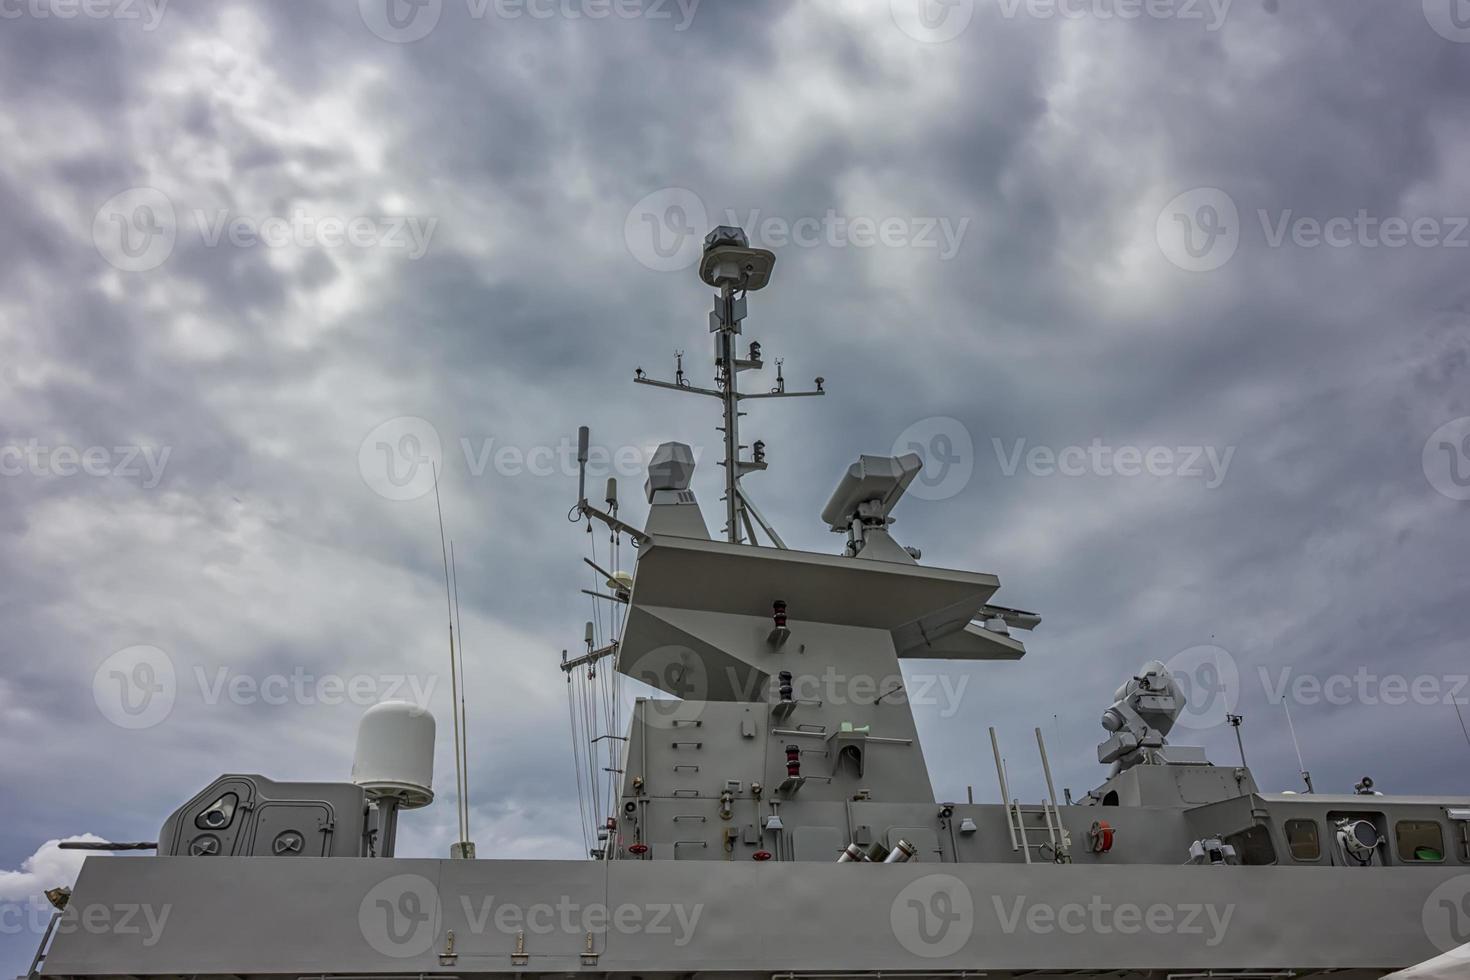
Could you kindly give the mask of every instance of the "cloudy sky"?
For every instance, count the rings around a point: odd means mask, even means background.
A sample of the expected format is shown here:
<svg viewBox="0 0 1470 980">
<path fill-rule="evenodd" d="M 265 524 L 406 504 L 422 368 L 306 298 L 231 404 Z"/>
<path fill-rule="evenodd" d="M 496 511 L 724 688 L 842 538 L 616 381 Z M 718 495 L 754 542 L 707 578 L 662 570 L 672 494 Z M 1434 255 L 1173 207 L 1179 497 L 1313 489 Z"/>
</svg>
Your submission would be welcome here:
<svg viewBox="0 0 1470 980">
<path fill-rule="evenodd" d="M 443 583 L 429 464 L 438 464 L 464 608 L 474 835 L 482 857 L 575 857 L 582 848 L 559 650 L 581 644 L 588 540 L 565 516 L 576 490 L 566 451 L 580 423 L 611 458 L 631 520 L 642 520 L 641 463 L 659 441 L 683 439 L 706 457 L 694 481 L 713 524 L 719 496 L 714 405 L 630 384 L 635 366 L 666 377 L 680 348 L 695 383 L 708 383 L 707 291 L 693 275 L 699 235 L 714 223 L 737 223 L 779 256 L 772 286 L 752 298 L 747 335 L 781 358 L 792 389 L 826 378 L 827 398 L 754 406 L 744 432 L 767 442 L 771 469 L 747 485 L 792 547 L 836 550 L 816 517 L 842 468 L 860 452 L 921 451 L 929 464 L 894 529 L 931 564 L 998 573 L 1001 601 L 1045 616 L 1021 664 L 908 664 L 957 693 L 916 708 L 938 796 L 995 798 L 993 771 L 975 764 L 986 724 L 999 727 L 1019 794 L 1041 798 L 1029 729 L 1045 728 L 1059 782 L 1079 794 L 1103 779 L 1093 751 L 1113 688 L 1148 659 L 1171 660 L 1202 694 L 1183 732 L 1226 765 L 1237 757 L 1225 710 L 1243 713 L 1246 752 L 1264 789 L 1300 785 L 1280 698 L 1285 696 L 1317 788 L 1344 791 L 1366 773 L 1391 792 L 1466 793 L 1470 749 L 1451 701 L 1466 701 L 1466 554 L 1470 547 L 1470 279 L 1470 19 L 1449 0 L 832 0 L 800 3 L 697 0 L 369 0 L 329 3 L 0 0 L 0 575 L 3 969 L 23 970 L 39 936 L 23 902 L 71 872 L 46 841 L 74 835 L 154 840 L 167 813 L 223 771 L 308 781 L 346 779 L 357 716 L 380 696 L 426 693 L 447 730 Z M 401 854 L 442 855 L 455 834 L 451 753 L 441 736 L 437 806 L 405 817 Z M 142 711 L 126 684 L 162 688 Z"/>
</svg>

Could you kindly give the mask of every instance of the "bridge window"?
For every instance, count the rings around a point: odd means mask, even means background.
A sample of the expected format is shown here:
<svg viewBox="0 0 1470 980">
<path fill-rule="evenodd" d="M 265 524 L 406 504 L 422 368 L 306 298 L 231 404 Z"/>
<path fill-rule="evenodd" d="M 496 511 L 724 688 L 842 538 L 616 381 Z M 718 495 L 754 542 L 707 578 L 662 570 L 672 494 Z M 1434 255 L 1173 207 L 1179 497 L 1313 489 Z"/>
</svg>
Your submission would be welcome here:
<svg viewBox="0 0 1470 980">
<path fill-rule="evenodd" d="M 1285 834 L 1292 858 L 1297 861 L 1318 861 L 1321 856 L 1321 847 L 1318 824 L 1313 819 L 1292 819 L 1285 822 Z"/>
<path fill-rule="evenodd" d="M 1395 835 L 1399 859 L 1406 862 L 1442 862 L 1444 858 L 1444 848 L 1442 828 L 1438 821 L 1414 820 L 1402 820 L 1395 825 Z"/>
</svg>

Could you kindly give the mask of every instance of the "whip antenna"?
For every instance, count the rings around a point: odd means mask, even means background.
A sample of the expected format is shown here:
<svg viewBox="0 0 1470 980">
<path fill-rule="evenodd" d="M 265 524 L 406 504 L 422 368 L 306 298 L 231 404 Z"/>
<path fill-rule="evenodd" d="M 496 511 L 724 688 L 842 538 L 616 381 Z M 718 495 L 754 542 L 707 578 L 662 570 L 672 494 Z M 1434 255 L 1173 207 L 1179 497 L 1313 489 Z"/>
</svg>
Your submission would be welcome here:
<svg viewBox="0 0 1470 980">
<path fill-rule="evenodd" d="M 1304 781 L 1309 794 L 1314 792 L 1310 773 L 1306 769 L 1302 756 L 1300 747 L 1292 721 L 1286 697 L 1282 696 L 1281 702 L 1285 711 L 1291 735 L 1299 765 L 1299 772 Z"/>
<path fill-rule="evenodd" d="M 1453 706 L 1461 727 L 1466 739 L 1468 745 L 1470 743 L 1470 729 L 1467 729 L 1465 719 L 1461 713 L 1458 700 L 1451 698 L 1451 702 Z"/>
<path fill-rule="evenodd" d="M 451 711 L 453 720 L 454 748 L 458 801 L 459 840 L 451 847 L 451 857 L 466 858 L 473 855 L 473 844 L 468 841 L 464 806 L 465 786 L 462 757 L 460 751 L 460 720 L 458 708 L 459 694 L 457 660 L 455 648 L 455 629 L 447 545 L 444 530 L 437 466 L 433 469 L 435 498 L 441 544 L 441 552 L 446 588 L 446 607 L 448 624 L 451 688 Z"/>
<path fill-rule="evenodd" d="M 457 585 L 457 568 L 454 551 L 454 542 L 450 539 L 450 569 L 453 586 L 454 618 L 460 645 L 458 661 L 459 727 L 459 744 L 458 749 L 463 776 L 464 793 L 462 798 L 464 838 L 468 842 L 470 811 L 468 777 L 467 745 L 468 740 L 466 700 L 467 685 L 464 680 L 463 670 L 465 662 L 464 633 L 460 616 L 460 603 Z"/>
</svg>

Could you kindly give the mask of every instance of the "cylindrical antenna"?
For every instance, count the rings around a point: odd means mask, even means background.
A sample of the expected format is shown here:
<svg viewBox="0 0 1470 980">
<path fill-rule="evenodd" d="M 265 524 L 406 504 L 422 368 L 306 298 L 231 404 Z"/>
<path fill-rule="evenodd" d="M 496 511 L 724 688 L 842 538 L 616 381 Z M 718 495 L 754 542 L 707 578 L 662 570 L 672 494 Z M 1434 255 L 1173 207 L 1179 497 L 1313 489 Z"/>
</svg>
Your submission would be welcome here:
<svg viewBox="0 0 1470 980">
<path fill-rule="evenodd" d="M 1309 794 L 1314 793 L 1311 777 L 1305 766 L 1290 713 L 1287 698 L 1283 695 L 1281 702 L 1285 711 L 1291 736 L 1294 746 L 1299 765 L 1299 772 L 1304 781 Z"/>
<path fill-rule="evenodd" d="M 616 477 L 609 477 L 606 483 L 606 487 L 605 500 L 608 506 L 610 512 L 615 513 L 618 505 L 617 481 Z"/>
<path fill-rule="evenodd" d="M 577 459 L 579 466 L 579 503 L 583 503 L 586 499 L 585 488 L 586 470 L 589 454 L 590 431 L 588 426 L 580 426 L 578 432 L 578 448 Z"/>
</svg>

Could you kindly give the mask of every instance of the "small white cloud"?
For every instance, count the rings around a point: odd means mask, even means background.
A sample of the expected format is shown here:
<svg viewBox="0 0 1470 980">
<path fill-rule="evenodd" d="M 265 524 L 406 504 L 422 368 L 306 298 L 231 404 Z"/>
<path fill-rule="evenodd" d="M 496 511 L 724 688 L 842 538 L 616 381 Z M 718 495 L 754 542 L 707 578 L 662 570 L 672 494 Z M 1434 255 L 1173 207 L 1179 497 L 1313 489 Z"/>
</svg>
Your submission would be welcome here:
<svg viewBox="0 0 1470 980">
<path fill-rule="evenodd" d="M 77 850 L 63 850 L 58 847 L 62 840 L 73 841 L 102 842 L 104 838 L 88 833 L 75 836 L 47 841 L 33 854 L 22 862 L 19 870 L 0 870 L 0 901 L 22 902 L 39 898 L 43 892 L 54 887 L 74 885 L 83 862 L 89 852 Z"/>
</svg>

